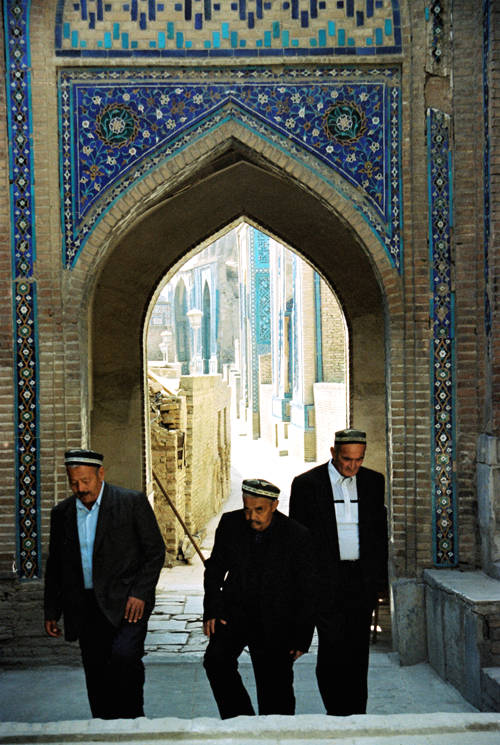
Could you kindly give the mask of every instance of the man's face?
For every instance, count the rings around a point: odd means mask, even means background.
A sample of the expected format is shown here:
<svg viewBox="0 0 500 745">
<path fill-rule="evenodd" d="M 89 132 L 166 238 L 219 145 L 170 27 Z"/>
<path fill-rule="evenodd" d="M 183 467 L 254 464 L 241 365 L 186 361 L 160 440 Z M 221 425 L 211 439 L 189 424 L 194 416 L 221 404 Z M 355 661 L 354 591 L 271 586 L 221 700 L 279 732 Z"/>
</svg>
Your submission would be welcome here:
<svg viewBox="0 0 500 745">
<path fill-rule="evenodd" d="M 351 477 L 357 474 L 362 464 L 365 455 L 366 445 L 359 443 L 350 443 L 331 448 L 332 460 L 335 467 L 340 474 L 345 477 Z"/>
<path fill-rule="evenodd" d="M 67 468 L 67 473 L 70 487 L 74 495 L 84 503 L 93 502 L 98 498 L 104 475 L 104 467 L 98 467 L 79 465 Z"/>
<path fill-rule="evenodd" d="M 273 514 L 278 505 L 278 500 L 271 499 L 264 497 L 257 497 L 245 495 L 243 498 L 245 519 L 249 522 L 251 529 L 258 531 L 263 531 L 268 528 L 272 520 Z"/>
</svg>

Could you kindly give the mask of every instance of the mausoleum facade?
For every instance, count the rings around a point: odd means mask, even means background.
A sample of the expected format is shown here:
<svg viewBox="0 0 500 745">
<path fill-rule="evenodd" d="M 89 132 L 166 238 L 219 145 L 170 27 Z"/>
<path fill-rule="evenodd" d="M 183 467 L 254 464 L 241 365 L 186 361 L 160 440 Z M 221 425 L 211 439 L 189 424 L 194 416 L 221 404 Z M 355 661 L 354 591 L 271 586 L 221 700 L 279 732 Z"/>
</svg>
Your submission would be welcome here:
<svg viewBox="0 0 500 745">
<path fill-rule="evenodd" d="M 2 488 L 1 561 L 5 649 L 37 649 L 34 609 L 38 609 L 51 506 L 68 493 L 62 458 L 65 448 L 88 445 L 105 453 L 109 480 L 152 491 L 146 438 L 147 398 L 144 328 L 148 312 L 164 277 L 174 275 L 193 249 L 220 236 L 243 219 L 296 251 L 321 275 L 338 297 L 349 335 L 349 422 L 368 432 L 370 458 L 386 472 L 396 648 L 405 664 L 428 658 L 481 708 L 484 670 L 500 664 L 496 632 L 500 609 L 493 589 L 500 581 L 499 517 L 500 395 L 497 282 L 498 135 L 493 125 L 498 116 L 499 8 L 490 0 L 341 0 L 183 0 L 173 3 L 156 0 L 5 0 L 3 44 L 6 86 L 1 101 L 2 180 L 0 203 L 5 228 L 0 237 L 2 334 L 1 359 Z M 486 575 L 489 596 L 475 596 L 473 589 Z M 436 659 L 435 630 L 448 652 Z M 472 585 L 456 587 L 465 572 Z"/>
</svg>

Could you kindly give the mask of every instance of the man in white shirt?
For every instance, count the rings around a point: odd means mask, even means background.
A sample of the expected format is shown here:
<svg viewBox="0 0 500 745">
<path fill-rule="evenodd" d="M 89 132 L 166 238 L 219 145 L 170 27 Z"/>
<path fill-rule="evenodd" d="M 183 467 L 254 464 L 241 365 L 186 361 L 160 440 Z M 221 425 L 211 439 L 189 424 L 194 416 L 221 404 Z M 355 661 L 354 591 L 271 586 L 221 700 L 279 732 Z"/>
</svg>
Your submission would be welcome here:
<svg viewBox="0 0 500 745">
<path fill-rule="evenodd" d="M 320 587 L 316 624 L 318 633 L 318 654 L 316 671 L 319 688 L 327 714 L 342 716 L 366 712 L 368 660 L 371 618 L 379 596 L 387 593 L 387 523 L 384 502 L 384 476 L 362 466 L 366 448 L 366 433 L 353 429 L 336 432 L 330 461 L 296 477 L 292 483 L 289 515 L 309 528 L 315 545 Z"/>
</svg>

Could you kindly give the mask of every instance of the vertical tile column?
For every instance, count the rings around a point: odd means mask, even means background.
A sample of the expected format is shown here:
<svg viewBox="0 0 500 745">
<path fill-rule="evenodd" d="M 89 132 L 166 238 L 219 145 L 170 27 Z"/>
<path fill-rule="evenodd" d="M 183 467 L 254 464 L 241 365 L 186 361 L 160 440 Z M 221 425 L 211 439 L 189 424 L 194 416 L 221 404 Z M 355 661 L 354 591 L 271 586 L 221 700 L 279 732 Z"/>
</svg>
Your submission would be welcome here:
<svg viewBox="0 0 500 745">
<path fill-rule="evenodd" d="M 40 547 L 39 524 L 40 517 L 38 373 L 36 280 L 34 273 L 35 254 L 33 169 L 29 30 L 30 0 L 5 0 L 3 7 L 6 46 L 7 90 L 11 218 L 11 240 L 13 291 L 13 313 L 15 324 L 14 346 L 16 454 L 16 522 L 18 575 L 23 578 L 34 578 L 40 576 Z"/>
<path fill-rule="evenodd" d="M 431 376 L 433 411 L 431 440 L 433 503 L 433 557 L 436 566 L 454 566 L 458 563 L 456 490 L 455 475 L 455 379 L 454 296 L 452 288 L 450 235 L 452 208 L 451 154 L 450 147 L 450 117 L 439 110 L 430 108 L 427 116 L 429 219 L 429 241 L 431 276 L 431 300 L 430 315 L 433 326 L 433 337 L 431 351 Z"/>
</svg>

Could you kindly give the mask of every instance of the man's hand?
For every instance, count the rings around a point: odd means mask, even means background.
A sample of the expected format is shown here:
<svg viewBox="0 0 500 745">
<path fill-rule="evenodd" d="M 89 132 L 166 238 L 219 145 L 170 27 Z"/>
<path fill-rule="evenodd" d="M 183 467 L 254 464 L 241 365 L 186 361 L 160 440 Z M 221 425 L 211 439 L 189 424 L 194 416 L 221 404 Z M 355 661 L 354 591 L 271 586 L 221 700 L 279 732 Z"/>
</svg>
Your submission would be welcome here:
<svg viewBox="0 0 500 745">
<path fill-rule="evenodd" d="M 305 653 L 299 650 L 290 650 L 290 652 L 289 652 L 293 660 L 294 661 L 295 661 L 301 656 Z"/>
<path fill-rule="evenodd" d="M 45 630 L 48 635 L 55 638 L 59 637 L 61 634 L 61 630 L 58 626 L 56 620 L 45 620 Z"/>
<path fill-rule="evenodd" d="M 131 623 L 135 623 L 142 619 L 144 611 L 145 604 L 144 600 L 131 596 L 129 596 L 127 602 L 125 610 L 124 618 Z"/>
<path fill-rule="evenodd" d="M 209 637 L 215 633 L 215 626 L 218 619 L 223 625 L 227 624 L 226 620 L 213 618 L 203 622 L 203 631 L 206 636 Z"/>
</svg>

